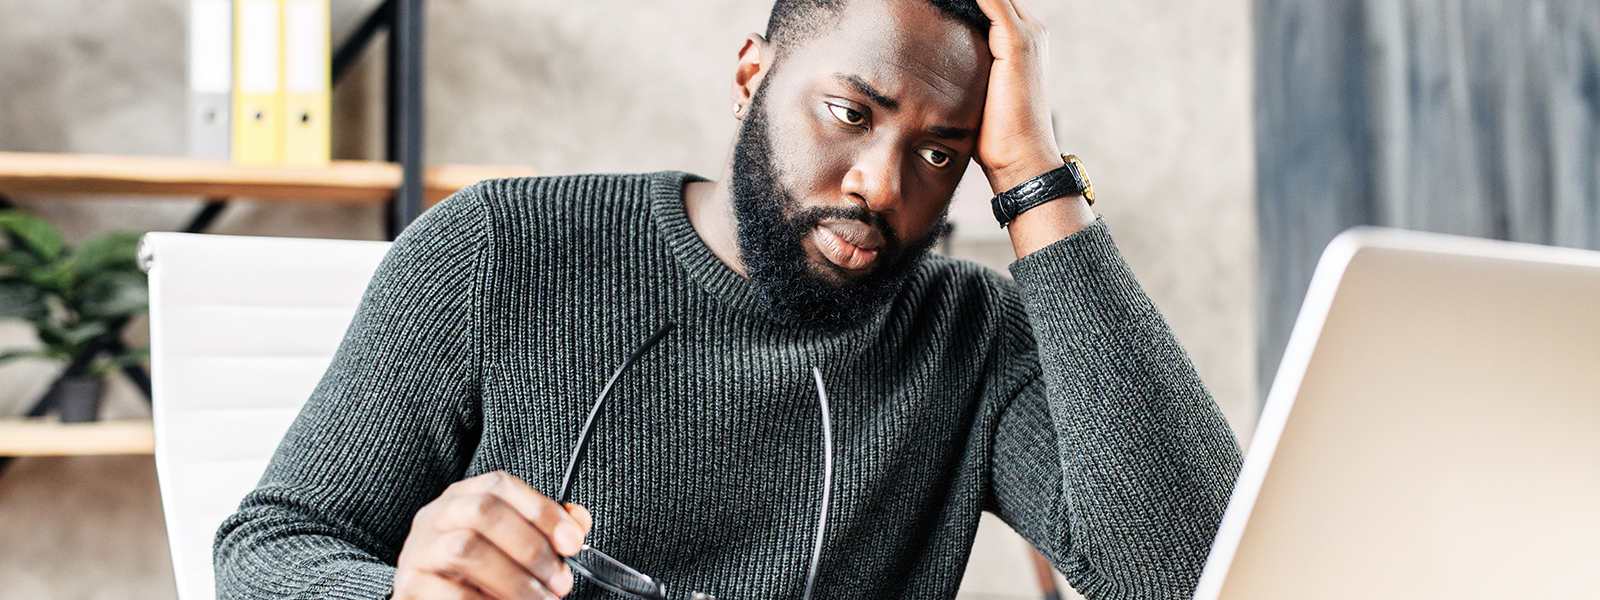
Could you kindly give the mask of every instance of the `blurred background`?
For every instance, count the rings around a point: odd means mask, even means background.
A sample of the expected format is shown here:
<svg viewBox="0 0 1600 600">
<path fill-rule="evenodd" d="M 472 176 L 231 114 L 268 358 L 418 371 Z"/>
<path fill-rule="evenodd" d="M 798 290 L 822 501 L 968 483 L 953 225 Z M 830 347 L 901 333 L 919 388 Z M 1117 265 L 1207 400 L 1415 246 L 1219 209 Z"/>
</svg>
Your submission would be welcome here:
<svg viewBox="0 0 1600 600">
<path fill-rule="evenodd" d="M 1590 0 L 1033 0 L 1028 4 L 1051 31 L 1052 105 L 1060 147 L 1083 158 L 1096 186 L 1098 204 L 1139 279 L 1169 319 L 1242 441 L 1247 442 L 1318 254 L 1337 231 L 1362 223 L 1581 247 L 1600 248 L 1600 4 Z M 547 175 L 680 169 L 715 177 L 721 170 L 735 129 L 727 98 L 737 51 L 747 33 L 763 31 L 770 2 L 719 0 L 426 0 L 424 156 L 429 163 L 516 165 Z M 0 151 L 186 155 L 186 0 L 0 0 Z M 0 598 L 172 598 L 174 593 L 152 460 L 148 457 L 40 457 L 13 460 L 0 477 Z M 222 234 L 384 239 L 386 211 L 376 206 L 241 201 L 230 204 L 209 231 Z M 201 207 L 200 198 L 16 196 L 10 200 L 57 223 L 74 243 L 109 229 L 177 230 Z M 333 88 L 333 158 L 381 160 L 385 155 L 385 57 L 381 38 Z M 1024 544 L 997 521 L 986 516 L 962 598 L 1037 598 L 1039 588 Z M 958 195 L 948 252 L 1003 270 L 1013 256 L 988 213 L 988 190 L 968 185 Z M 49 388 L 60 366 L 26 361 L 0 365 L 0 417 L 20 415 Z M 332 36 L 335 48 L 379 3 L 375 0 L 332 0 Z M 103 417 L 148 415 L 147 405 L 128 380 L 112 376 Z M 37 345 L 26 325 L 0 320 L 0 350 Z M 143 325 L 135 321 L 127 336 L 140 345 Z"/>
</svg>

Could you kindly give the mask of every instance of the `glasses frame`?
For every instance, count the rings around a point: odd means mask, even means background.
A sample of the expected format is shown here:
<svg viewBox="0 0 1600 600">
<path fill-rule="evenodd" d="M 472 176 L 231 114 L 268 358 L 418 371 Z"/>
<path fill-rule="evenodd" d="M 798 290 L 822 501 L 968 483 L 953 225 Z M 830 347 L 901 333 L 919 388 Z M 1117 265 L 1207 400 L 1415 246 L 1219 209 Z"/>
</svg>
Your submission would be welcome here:
<svg viewBox="0 0 1600 600">
<path fill-rule="evenodd" d="M 575 573 L 608 590 L 636 600 L 670 600 L 666 587 L 658 580 L 613 558 L 585 543 L 577 555 L 562 558 Z M 818 395 L 823 437 L 823 486 L 815 539 L 802 599 L 810 600 L 813 592 L 825 535 L 834 469 L 832 420 L 829 402 L 820 369 L 813 365 L 811 369 Z M 678 325 L 669 322 L 665 324 L 640 346 L 615 370 L 598 395 L 587 416 L 571 455 L 558 492 L 558 502 L 564 506 L 569 503 L 576 471 L 586 453 L 592 430 L 605 403 L 620 377 L 635 363 Z M 688 596 L 689 600 L 716 600 L 712 595 L 694 591 Z"/>
</svg>

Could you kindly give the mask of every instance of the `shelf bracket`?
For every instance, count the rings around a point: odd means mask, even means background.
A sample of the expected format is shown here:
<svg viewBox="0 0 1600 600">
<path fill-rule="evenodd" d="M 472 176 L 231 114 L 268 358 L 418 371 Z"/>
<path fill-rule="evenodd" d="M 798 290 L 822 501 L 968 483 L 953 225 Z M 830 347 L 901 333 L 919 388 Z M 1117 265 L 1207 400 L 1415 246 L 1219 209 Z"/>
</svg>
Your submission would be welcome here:
<svg viewBox="0 0 1600 600">
<path fill-rule="evenodd" d="M 331 84 L 335 85 L 342 80 L 344 76 L 365 51 L 378 31 L 391 28 L 394 17 L 394 0 L 385 0 L 374 8 L 355 30 L 339 46 L 331 61 Z"/>
<path fill-rule="evenodd" d="M 183 233 L 204 233 L 214 222 L 227 206 L 229 200 L 225 197 L 206 198 L 205 203 L 184 228 Z"/>
</svg>

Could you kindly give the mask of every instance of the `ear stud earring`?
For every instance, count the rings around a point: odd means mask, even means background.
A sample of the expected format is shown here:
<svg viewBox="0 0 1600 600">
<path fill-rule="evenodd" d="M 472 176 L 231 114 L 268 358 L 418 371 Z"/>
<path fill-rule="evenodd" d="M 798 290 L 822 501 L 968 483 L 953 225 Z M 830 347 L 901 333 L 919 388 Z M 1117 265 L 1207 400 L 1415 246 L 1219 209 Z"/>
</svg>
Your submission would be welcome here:
<svg viewBox="0 0 1600 600">
<path fill-rule="evenodd" d="M 741 111 L 743 106 L 739 103 L 734 103 L 733 108 L 733 114 L 738 115 Z"/>
</svg>

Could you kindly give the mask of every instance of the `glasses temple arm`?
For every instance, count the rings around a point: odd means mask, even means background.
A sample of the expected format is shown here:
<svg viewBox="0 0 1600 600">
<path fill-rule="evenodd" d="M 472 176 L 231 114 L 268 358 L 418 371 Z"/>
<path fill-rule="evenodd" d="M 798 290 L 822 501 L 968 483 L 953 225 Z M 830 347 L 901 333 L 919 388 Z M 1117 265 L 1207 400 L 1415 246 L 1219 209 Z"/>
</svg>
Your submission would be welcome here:
<svg viewBox="0 0 1600 600">
<path fill-rule="evenodd" d="M 580 432 L 579 437 L 564 473 L 558 495 L 558 504 L 566 505 L 570 499 L 571 485 L 576 469 L 587 449 L 590 433 L 605 402 L 614 386 L 624 372 L 628 369 L 668 333 L 675 328 L 677 324 L 669 322 L 665 324 L 631 354 L 617 369 L 603 387 L 590 411 Z"/>
<path fill-rule="evenodd" d="M 819 405 L 821 410 L 824 451 L 823 472 L 823 487 L 818 519 L 816 538 L 807 576 L 803 599 L 810 600 L 813 591 L 823 545 L 831 493 L 833 469 L 833 439 L 831 423 L 831 412 L 820 369 L 814 366 L 812 370 L 817 390 Z"/>
</svg>

